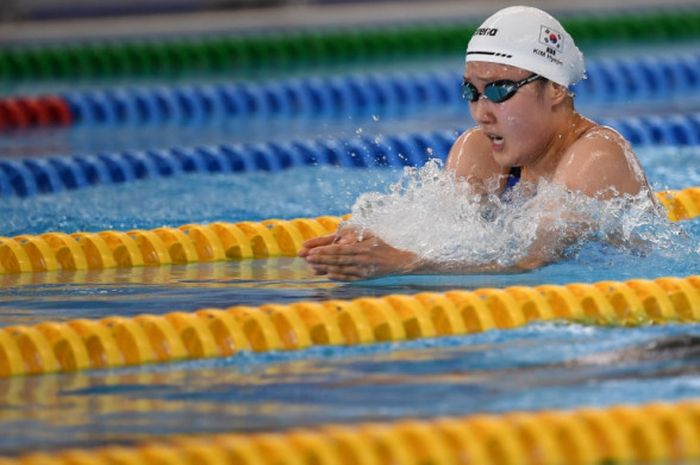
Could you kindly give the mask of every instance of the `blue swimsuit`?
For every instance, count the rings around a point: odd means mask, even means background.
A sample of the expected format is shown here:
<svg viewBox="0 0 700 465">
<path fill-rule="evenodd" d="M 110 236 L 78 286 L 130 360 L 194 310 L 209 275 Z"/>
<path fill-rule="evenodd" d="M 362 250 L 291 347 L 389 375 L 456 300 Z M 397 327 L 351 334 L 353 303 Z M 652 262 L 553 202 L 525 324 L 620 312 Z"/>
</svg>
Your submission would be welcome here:
<svg viewBox="0 0 700 465">
<path fill-rule="evenodd" d="M 520 181 L 521 175 L 521 167 L 512 167 L 508 175 L 507 183 L 504 190 L 504 193 L 511 189 Z"/>
</svg>

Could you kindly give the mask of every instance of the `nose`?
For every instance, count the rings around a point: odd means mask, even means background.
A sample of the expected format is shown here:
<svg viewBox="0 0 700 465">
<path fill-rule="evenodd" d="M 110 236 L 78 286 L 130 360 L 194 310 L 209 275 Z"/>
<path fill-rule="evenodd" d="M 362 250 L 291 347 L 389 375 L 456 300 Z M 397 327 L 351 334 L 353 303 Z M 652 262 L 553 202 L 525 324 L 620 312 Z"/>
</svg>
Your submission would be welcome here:
<svg viewBox="0 0 700 465">
<path fill-rule="evenodd" d="M 492 124 L 496 122 L 496 118 L 493 109 L 493 103 L 487 99 L 483 98 L 479 98 L 476 102 L 472 102 L 470 105 L 470 111 L 475 122 L 481 125 L 488 124 Z"/>
</svg>

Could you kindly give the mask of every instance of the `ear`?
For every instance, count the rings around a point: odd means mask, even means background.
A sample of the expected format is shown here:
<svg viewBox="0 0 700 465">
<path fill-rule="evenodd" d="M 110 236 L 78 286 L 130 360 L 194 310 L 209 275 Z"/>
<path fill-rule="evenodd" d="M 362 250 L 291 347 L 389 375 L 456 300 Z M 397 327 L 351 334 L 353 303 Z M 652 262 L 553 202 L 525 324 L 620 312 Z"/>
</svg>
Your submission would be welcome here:
<svg viewBox="0 0 700 465">
<path fill-rule="evenodd" d="M 569 91 L 566 87 L 548 80 L 547 84 L 549 88 L 549 94 L 551 98 L 553 106 L 561 104 L 569 95 Z"/>
</svg>

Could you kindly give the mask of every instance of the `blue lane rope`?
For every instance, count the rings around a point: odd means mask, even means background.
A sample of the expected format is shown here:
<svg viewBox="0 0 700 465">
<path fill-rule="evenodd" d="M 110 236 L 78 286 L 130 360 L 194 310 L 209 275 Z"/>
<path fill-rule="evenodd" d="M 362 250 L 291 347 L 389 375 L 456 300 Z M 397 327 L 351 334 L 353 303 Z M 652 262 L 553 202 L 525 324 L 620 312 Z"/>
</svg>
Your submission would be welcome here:
<svg viewBox="0 0 700 465">
<path fill-rule="evenodd" d="M 91 127 L 137 126 L 196 126 L 232 122 L 266 122 L 273 118 L 300 118 L 314 121 L 374 115 L 392 118 L 423 111 L 428 107 L 455 108 L 465 112 L 459 89 L 460 70 L 449 70 L 410 74 L 404 73 L 316 77 L 258 83 L 145 87 L 79 91 L 39 96 L 17 96 L 0 99 L 0 130 L 20 130 L 63 126 Z M 663 101 L 669 98 L 697 98 L 700 93 L 700 54 L 688 53 L 680 55 L 633 58 L 628 57 L 593 60 L 588 63 L 588 78 L 575 87 L 579 102 L 608 105 L 622 102 Z"/>
<path fill-rule="evenodd" d="M 260 83 L 247 83 L 78 91 L 59 94 L 68 104 L 75 125 L 86 127 L 122 125 L 203 125 L 232 120 L 265 121 L 272 117 L 322 119 L 371 115 L 394 116 L 421 111 L 427 106 L 464 106 L 460 92 L 461 71 L 450 70 L 409 74 L 402 73 L 317 77 Z M 585 104 L 614 103 L 666 99 L 700 92 L 700 54 L 692 53 L 683 55 L 591 60 L 587 63 L 587 79 L 574 87 L 578 102 Z"/>
<path fill-rule="evenodd" d="M 367 136 L 336 140 L 320 139 L 307 141 L 273 142 L 250 144 L 225 144 L 213 146 L 181 147 L 166 149 L 130 150 L 121 152 L 86 155 L 56 156 L 39 159 L 0 160 L 0 195 L 22 197 L 82 188 L 93 185 L 127 183 L 135 180 L 173 176 L 190 173 L 237 173 L 259 171 L 274 171 L 304 166 L 331 165 L 352 168 L 365 168 L 421 166 L 430 158 L 445 159 L 452 144 L 461 131 L 457 129 L 441 131 L 384 136 L 377 138 Z M 700 113 L 663 115 L 650 115 L 638 117 L 602 119 L 598 122 L 615 128 L 634 145 L 700 145 Z"/>
</svg>

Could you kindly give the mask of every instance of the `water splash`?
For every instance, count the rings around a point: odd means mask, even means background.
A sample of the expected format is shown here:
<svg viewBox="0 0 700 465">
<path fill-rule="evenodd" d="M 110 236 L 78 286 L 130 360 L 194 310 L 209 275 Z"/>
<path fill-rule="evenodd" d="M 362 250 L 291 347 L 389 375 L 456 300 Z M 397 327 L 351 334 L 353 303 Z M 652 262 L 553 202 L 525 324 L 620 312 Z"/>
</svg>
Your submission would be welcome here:
<svg viewBox="0 0 700 465">
<path fill-rule="evenodd" d="M 420 169 L 406 168 L 401 179 L 391 187 L 389 193 L 368 192 L 360 196 L 352 209 L 353 216 L 349 223 L 361 230 L 370 230 L 394 247 L 411 251 L 426 259 L 443 263 L 495 264 L 505 267 L 513 265 L 524 259 L 538 236 L 549 234 L 559 243 L 551 248 L 552 255 L 563 254 L 570 258 L 596 256 L 580 253 L 583 247 L 592 241 L 603 245 L 603 250 L 616 249 L 627 255 L 643 257 L 653 253 L 687 260 L 690 254 L 697 256 L 700 250 L 696 239 L 684 234 L 682 228 L 667 221 L 648 193 L 616 197 L 610 200 L 598 200 L 582 194 L 568 192 L 560 185 L 545 181 L 535 185 L 522 182 L 503 195 L 477 193 L 466 183 L 445 172 L 439 162 L 433 160 Z M 486 192 L 495 192 L 494 185 Z"/>
</svg>

